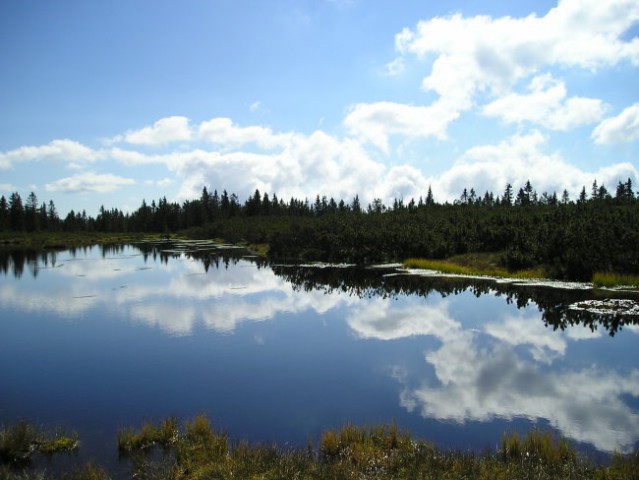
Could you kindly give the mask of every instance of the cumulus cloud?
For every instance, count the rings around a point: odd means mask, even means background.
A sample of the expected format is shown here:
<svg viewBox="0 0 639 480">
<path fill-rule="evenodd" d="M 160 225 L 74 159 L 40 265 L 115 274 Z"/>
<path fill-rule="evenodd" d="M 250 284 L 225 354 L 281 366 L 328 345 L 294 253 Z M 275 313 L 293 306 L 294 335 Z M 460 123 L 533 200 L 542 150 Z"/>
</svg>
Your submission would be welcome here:
<svg viewBox="0 0 639 480">
<path fill-rule="evenodd" d="M 639 103 L 636 103 L 626 108 L 618 115 L 604 120 L 596 127 L 592 133 L 592 139 L 598 144 L 603 144 L 629 142 L 639 139 Z"/>
<path fill-rule="evenodd" d="M 578 126 L 597 122 L 603 117 L 604 105 L 602 101 L 597 99 L 578 97 L 567 98 L 567 90 L 564 82 L 556 80 L 549 74 L 533 77 L 528 87 L 530 93 L 526 94 L 510 93 L 484 106 L 482 112 L 486 116 L 497 117 L 508 123 L 519 123 L 530 122 L 554 130 L 566 131 Z"/>
<path fill-rule="evenodd" d="M 391 102 L 379 102 L 367 104 L 358 104 L 353 107 L 344 120 L 344 125 L 351 134 L 362 140 L 367 141 L 379 148 L 386 153 L 389 153 L 389 135 L 401 135 L 411 138 L 432 136 L 441 139 L 446 139 L 446 130 L 449 123 L 458 117 L 458 113 L 452 110 L 442 103 L 437 102 L 431 106 L 414 106 Z"/>
<path fill-rule="evenodd" d="M 181 116 L 172 116 L 157 120 L 153 125 L 144 127 L 138 130 L 129 131 L 122 135 L 118 135 L 111 140 L 113 142 L 124 142 L 137 145 L 162 146 L 173 142 L 186 141 L 192 140 L 192 133 L 188 118 Z"/>
<path fill-rule="evenodd" d="M 485 115 L 501 117 L 508 123 L 532 122 L 556 130 L 567 130 L 576 126 L 600 121 L 603 111 L 603 103 L 597 99 L 567 96 L 566 85 L 538 72 L 555 66 L 594 69 L 627 61 L 639 65 L 639 39 L 627 41 L 622 36 L 639 18 L 639 8 L 634 0 L 616 0 L 608 2 L 564 0 L 542 17 L 532 14 L 523 18 L 479 16 L 465 17 L 461 14 L 420 21 L 414 29 L 406 28 L 396 35 L 395 44 L 400 56 L 386 65 L 386 73 L 391 76 L 403 72 L 409 54 L 421 60 L 433 58 L 429 73 L 422 81 L 422 88 L 439 96 L 432 104 L 424 106 L 404 105 L 391 102 L 377 102 L 355 105 L 343 123 L 352 134 L 371 143 L 388 154 L 388 136 L 400 134 L 409 137 L 425 137 L 446 138 L 447 126 L 464 112 L 474 108 L 481 92 L 498 98 L 482 110 Z M 510 93 L 517 82 L 537 74 L 530 84 L 531 93 L 525 95 Z M 522 103 L 530 108 L 521 108 Z"/>
<path fill-rule="evenodd" d="M 214 118 L 208 121 L 202 122 L 199 128 L 199 136 L 206 141 L 228 147 L 236 148 L 253 143 L 259 147 L 265 149 L 271 149 L 284 146 L 290 141 L 291 134 L 274 134 L 271 129 L 259 126 L 240 127 L 234 124 L 230 118 Z"/>
<path fill-rule="evenodd" d="M 135 184 L 134 180 L 110 174 L 99 174 L 88 172 L 60 179 L 54 182 L 45 185 L 45 190 L 49 192 L 78 193 L 106 193 L 115 191 L 123 186 Z"/>
<path fill-rule="evenodd" d="M 0 169 L 7 169 L 17 164 L 26 162 L 37 161 L 50 161 L 64 163 L 72 165 L 91 163 L 104 158 L 104 152 L 94 150 L 75 141 L 67 139 L 57 139 L 45 145 L 37 146 L 23 146 L 16 149 L 0 153 Z"/>
<path fill-rule="evenodd" d="M 526 180 L 530 181 L 540 195 L 543 191 L 561 193 L 564 188 L 576 196 L 583 186 L 590 185 L 595 178 L 601 184 L 613 186 L 620 180 L 628 178 L 638 178 L 639 172 L 636 167 L 629 163 L 618 163 L 592 171 L 587 171 L 569 163 L 557 152 L 546 153 L 548 137 L 537 130 L 529 133 L 515 135 L 496 144 L 475 146 L 464 152 L 451 167 L 432 183 L 435 195 L 446 198 L 457 198 L 464 188 L 474 187 L 477 192 L 492 191 L 498 195 L 502 191 L 494 191 L 510 182 L 516 188 L 523 185 Z"/>
<path fill-rule="evenodd" d="M 634 0 L 612 0 L 606 3 L 595 0 L 564 0 L 542 17 L 532 14 L 524 18 L 477 16 L 467 18 L 459 14 L 444 18 L 439 17 L 419 22 L 415 29 L 405 29 L 396 36 L 396 48 L 403 54 L 411 53 L 423 58 L 429 55 L 436 55 L 431 74 L 423 80 L 423 87 L 451 100 L 461 109 L 468 107 L 473 94 L 478 91 L 487 89 L 493 92 L 501 92 L 510 87 L 519 79 L 529 75 L 546 66 L 561 66 L 593 69 L 627 60 L 639 65 L 639 40 L 624 41 L 623 35 L 639 18 L 639 7 Z"/>
</svg>

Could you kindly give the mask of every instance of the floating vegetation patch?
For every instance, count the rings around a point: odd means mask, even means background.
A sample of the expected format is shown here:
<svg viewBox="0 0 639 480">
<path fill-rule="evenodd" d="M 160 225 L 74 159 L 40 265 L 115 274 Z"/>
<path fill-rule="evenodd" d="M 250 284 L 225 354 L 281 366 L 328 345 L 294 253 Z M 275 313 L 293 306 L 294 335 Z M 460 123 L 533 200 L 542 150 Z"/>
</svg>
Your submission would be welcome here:
<svg viewBox="0 0 639 480">
<path fill-rule="evenodd" d="M 639 315 L 639 303 L 630 299 L 607 299 L 603 300 L 585 300 L 571 304 L 568 308 L 574 311 L 586 311 L 591 313 L 604 314 L 627 315 Z"/>
</svg>

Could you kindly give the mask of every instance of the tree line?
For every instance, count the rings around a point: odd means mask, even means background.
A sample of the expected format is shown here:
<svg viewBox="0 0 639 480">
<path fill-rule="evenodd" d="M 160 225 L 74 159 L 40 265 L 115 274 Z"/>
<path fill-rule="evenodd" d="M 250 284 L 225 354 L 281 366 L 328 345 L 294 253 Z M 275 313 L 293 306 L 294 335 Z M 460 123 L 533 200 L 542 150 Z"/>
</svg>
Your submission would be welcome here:
<svg viewBox="0 0 639 480">
<path fill-rule="evenodd" d="M 635 274 L 639 273 L 639 196 L 629 179 L 611 191 L 595 180 L 588 191 L 584 186 L 576 199 L 571 199 L 567 191 L 538 194 L 529 180 L 517 190 L 509 182 L 500 195 L 489 192 L 480 195 L 472 188 L 463 190 L 455 202 L 436 202 L 431 189 L 417 199 L 395 199 L 390 206 L 377 199 L 363 207 L 357 194 L 349 201 L 317 195 L 314 200 L 291 198 L 287 200 L 257 190 L 243 202 L 234 194 L 203 188 L 200 197 L 180 203 L 170 202 L 164 197 L 149 204 L 144 200 L 137 210 L 129 212 L 101 207 L 96 217 L 72 210 L 61 219 L 52 201 L 40 203 L 32 191 L 24 204 L 18 192 L 0 198 L 0 231 L 79 231 L 172 233 L 182 231 L 193 237 L 211 238 L 269 244 L 271 258 L 282 259 L 341 261 L 363 263 L 404 259 L 410 257 L 442 258 L 473 252 L 501 252 L 503 265 L 514 269 L 545 265 L 555 277 L 589 279 L 596 270 Z"/>
</svg>

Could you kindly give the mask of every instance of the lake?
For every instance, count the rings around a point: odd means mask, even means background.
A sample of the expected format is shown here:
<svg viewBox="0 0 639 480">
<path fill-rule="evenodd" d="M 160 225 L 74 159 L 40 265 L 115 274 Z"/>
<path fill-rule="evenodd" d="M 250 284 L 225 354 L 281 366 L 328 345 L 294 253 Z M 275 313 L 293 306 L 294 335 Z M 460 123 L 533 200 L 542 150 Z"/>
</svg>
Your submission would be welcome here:
<svg viewBox="0 0 639 480">
<path fill-rule="evenodd" d="M 504 432 L 545 428 L 572 440 L 581 451 L 602 459 L 614 451 L 631 452 L 639 444 L 639 294 L 631 292 L 595 291 L 587 285 L 533 283 L 439 276 L 403 270 L 392 264 L 363 268 L 345 265 L 272 265 L 232 246 L 216 247 L 203 241 L 77 248 L 63 251 L 0 252 L 0 423 L 7 425 L 24 418 L 47 428 L 63 427 L 79 432 L 82 443 L 77 459 L 94 459 L 108 466 L 117 465 L 116 430 L 173 415 L 185 420 L 205 412 L 215 428 L 225 430 L 231 438 L 303 448 L 309 439 L 316 444 L 322 431 L 347 424 L 396 423 L 416 436 L 433 441 L 440 448 L 480 452 L 497 447 Z"/>
</svg>

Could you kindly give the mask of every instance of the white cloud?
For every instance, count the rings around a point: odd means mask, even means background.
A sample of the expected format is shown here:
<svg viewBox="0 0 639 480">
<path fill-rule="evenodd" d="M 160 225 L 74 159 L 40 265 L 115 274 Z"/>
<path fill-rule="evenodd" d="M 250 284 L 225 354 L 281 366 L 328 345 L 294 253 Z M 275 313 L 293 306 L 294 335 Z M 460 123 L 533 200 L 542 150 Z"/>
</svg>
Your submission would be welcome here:
<svg viewBox="0 0 639 480">
<path fill-rule="evenodd" d="M 271 149 L 284 146 L 291 140 L 291 134 L 274 134 L 271 129 L 260 126 L 239 127 L 233 123 L 231 119 L 227 118 L 215 118 L 204 122 L 199 126 L 199 137 L 209 142 L 232 148 L 236 148 L 253 143 L 259 147 L 265 149 Z"/>
<path fill-rule="evenodd" d="M 463 189 L 472 187 L 480 194 L 487 190 L 501 195 L 506 184 L 510 183 L 517 189 L 529 180 L 540 195 L 544 191 L 561 193 L 565 187 L 573 196 L 578 194 L 582 187 L 591 185 L 593 180 L 597 179 L 599 184 L 613 186 L 620 180 L 630 178 L 639 179 L 639 172 L 636 167 L 629 163 L 612 164 L 594 171 L 586 171 L 566 162 L 558 152 L 546 153 L 547 137 L 536 130 L 527 134 L 517 135 L 493 145 L 476 146 L 468 150 L 454 163 L 452 167 L 432 182 L 436 198 L 458 198 Z"/>
<path fill-rule="evenodd" d="M 80 193 L 106 193 L 115 191 L 123 186 L 135 184 L 134 180 L 110 174 L 98 174 L 88 172 L 61 179 L 45 185 L 45 190 L 49 192 Z"/>
<path fill-rule="evenodd" d="M 536 77 L 531 83 L 532 93 L 527 95 L 510 94 L 510 90 L 522 79 L 538 74 L 543 69 L 557 66 L 593 69 L 616 64 L 625 60 L 639 65 L 639 39 L 625 41 L 622 36 L 639 18 L 639 8 L 634 0 L 615 0 L 610 2 L 565 0 L 541 18 L 533 14 L 523 18 L 478 16 L 468 17 L 459 14 L 422 21 L 413 29 L 406 28 L 396 36 L 395 43 L 401 56 L 385 66 L 388 75 L 400 74 L 410 53 L 422 60 L 434 56 L 429 74 L 422 80 L 422 89 L 438 94 L 438 100 L 427 106 L 406 105 L 390 102 L 379 102 L 355 105 L 343 123 L 351 133 L 388 153 L 390 135 L 445 138 L 448 125 L 463 112 L 475 107 L 479 93 L 486 93 L 498 99 L 483 110 L 486 115 L 498 116 L 509 122 L 533 122 L 555 130 L 566 130 L 576 126 L 599 121 L 603 112 L 603 103 L 597 99 L 567 96 L 565 85 L 544 75 Z M 511 109 L 516 102 L 524 102 L 528 108 Z"/>
<path fill-rule="evenodd" d="M 567 92 L 564 82 L 556 80 L 549 74 L 533 77 L 528 88 L 529 94 L 510 93 L 484 106 L 482 112 L 485 116 L 498 117 L 508 123 L 518 123 L 529 122 L 540 125 L 553 130 L 565 131 L 577 126 L 598 122 L 603 117 L 604 103 L 598 99 L 578 97 L 567 98 Z"/>
<path fill-rule="evenodd" d="M 60 139 L 41 146 L 23 146 L 7 152 L 0 153 L 0 169 L 7 169 L 19 163 L 35 161 L 44 161 L 65 162 L 72 165 L 91 163 L 104 158 L 104 152 L 94 150 L 75 141 L 67 139 Z"/>
<path fill-rule="evenodd" d="M 147 180 L 144 182 L 146 185 L 155 186 L 162 188 L 168 187 L 174 183 L 174 180 L 170 178 L 165 178 L 158 180 Z"/>
<path fill-rule="evenodd" d="M 618 115 L 604 120 L 596 127 L 592 133 L 593 140 L 598 144 L 629 142 L 639 139 L 639 103 L 636 103 L 626 108 Z"/>
<path fill-rule="evenodd" d="M 424 79 L 423 87 L 455 102 L 460 109 L 468 108 L 473 94 L 481 90 L 499 92 L 511 87 L 519 79 L 529 75 L 546 66 L 574 66 L 591 69 L 628 60 L 639 65 L 639 40 L 624 41 L 621 35 L 639 19 L 639 6 L 635 0 L 612 0 L 607 2 L 575 0 L 564 0 L 542 17 L 533 14 L 523 18 L 478 16 L 466 18 L 459 14 L 445 18 L 439 17 L 419 22 L 414 30 L 405 29 L 395 37 L 397 49 L 403 54 L 412 53 L 422 58 L 430 54 L 436 55 L 431 74 Z"/>
<path fill-rule="evenodd" d="M 191 140 L 192 134 L 188 118 L 181 116 L 173 116 L 160 119 L 151 126 L 147 126 L 140 129 L 126 132 L 125 134 L 114 137 L 110 142 L 125 142 L 138 145 L 161 146 L 174 142 Z"/>
<path fill-rule="evenodd" d="M 446 139 L 446 130 L 449 123 L 458 117 L 458 113 L 450 109 L 444 104 L 436 101 L 432 106 L 414 106 L 391 102 L 379 102 L 367 104 L 358 104 L 353 107 L 344 120 L 344 124 L 350 133 L 360 139 L 371 143 L 386 153 L 389 153 L 389 135 L 401 135 L 411 138 L 432 136 L 441 139 Z"/>
</svg>

